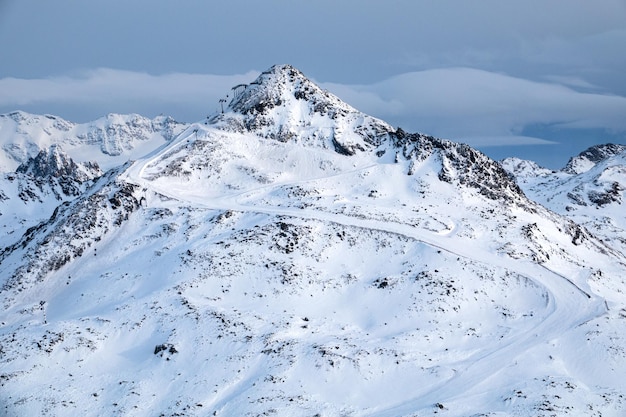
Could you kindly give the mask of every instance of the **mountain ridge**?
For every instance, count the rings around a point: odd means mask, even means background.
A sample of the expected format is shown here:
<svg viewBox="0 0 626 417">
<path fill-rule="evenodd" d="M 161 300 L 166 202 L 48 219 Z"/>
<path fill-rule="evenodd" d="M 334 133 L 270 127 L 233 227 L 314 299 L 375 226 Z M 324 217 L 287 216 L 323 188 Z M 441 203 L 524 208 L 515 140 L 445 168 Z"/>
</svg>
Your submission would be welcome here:
<svg viewBox="0 0 626 417">
<path fill-rule="evenodd" d="M 603 144 L 592 146 L 583 151 L 578 155 L 570 159 L 563 170 L 566 172 L 573 174 L 580 174 L 590 169 L 596 164 L 605 160 L 613 156 L 617 155 L 626 151 L 626 145 L 622 145 L 610 143 Z"/>
<path fill-rule="evenodd" d="M 0 115 L 0 134 L 3 138 L 3 143 L 0 149 L 0 171 L 10 172 L 29 159 L 36 157 L 39 152 L 57 144 L 73 159 L 79 162 L 97 161 L 105 170 L 122 164 L 130 158 L 139 156 L 159 146 L 159 141 L 168 142 L 186 126 L 169 117 L 161 116 L 151 119 L 135 114 L 123 115 L 111 114 L 90 122 L 79 124 L 73 123 L 52 115 L 35 115 L 20 111 Z"/>
</svg>

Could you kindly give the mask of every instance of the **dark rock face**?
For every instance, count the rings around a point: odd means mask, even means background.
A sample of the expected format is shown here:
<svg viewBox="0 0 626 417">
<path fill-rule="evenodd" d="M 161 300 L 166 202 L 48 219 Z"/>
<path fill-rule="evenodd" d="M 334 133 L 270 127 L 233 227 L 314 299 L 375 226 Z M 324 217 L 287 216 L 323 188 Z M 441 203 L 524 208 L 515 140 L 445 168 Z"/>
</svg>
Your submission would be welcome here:
<svg viewBox="0 0 626 417">
<path fill-rule="evenodd" d="M 57 146 L 53 146 L 48 150 L 43 150 L 34 158 L 30 158 L 27 162 L 22 164 L 17 168 L 16 172 L 27 174 L 37 177 L 52 177 L 73 176 L 78 171 L 78 167 L 74 161 L 65 154 L 61 152 Z"/>
<path fill-rule="evenodd" d="M 513 176 L 506 171 L 500 164 L 467 145 L 436 138 L 421 134 L 407 134 L 399 128 L 393 136 L 394 144 L 402 153 L 405 158 L 411 160 L 422 161 L 435 154 L 439 156 L 441 163 L 441 169 L 438 176 L 440 180 L 449 183 L 455 183 L 477 189 L 483 195 L 492 200 L 503 200 L 520 204 L 530 209 L 532 205 L 515 181 Z M 409 175 L 413 175 L 410 169 Z"/>
<path fill-rule="evenodd" d="M 76 163 L 55 144 L 48 149 L 41 150 L 37 156 L 20 165 L 16 170 L 16 172 L 30 175 L 37 178 L 44 178 L 48 177 L 73 179 L 79 182 L 83 182 L 100 176 L 102 173 L 97 163 L 93 162 L 84 163 L 80 165 Z"/>
<path fill-rule="evenodd" d="M 624 190 L 621 184 L 617 182 L 613 182 L 608 188 L 603 191 L 591 191 L 588 193 L 588 197 L 591 202 L 599 206 L 603 206 L 614 202 L 621 203 L 621 191 Z"/>
<path fill-rule="evenodd" d="M 56 208 L 50 219 L 28 229 L 18 242 L 0 250 L 0 264 L 10 264 L 12 255 L 18 251 L 23 253 L 22 259 L 13 259 L 22 265 L 2 282 L 1 290 L 20 290 L 28 288 L 32 281 L 41 281 L 52 271 L 57 270 L 72 260 L 83 255 L 85 251 L 115 227 L 119 227 L 141 204 L 134 195 L 135 187 L 127 183 L 116 183 L 116 178 L 120 171 L 116 170 L 108 173 L 94 186 L 98 189 L 92 193 L 85 193 L 73 201 L 67 201 Z"/>
<path fill-rule="evenodd" d="M 41 200 L 38 194 L 49 188 L 59 201 L 71 197 L 77 197 L 84 189 L 84 184 L 97 178 L 104 174 L 96 162 L 90 162 L 77 164 L 55 144 L 48 149 L 41 150 L 36 157 L 32 158 L 18 166 L 15 177 L 19 179 L 20 197 L 24 202 Z"/>
<path fill-rule="evenodd" d="M 581 153 L 579 156 L 584 157 L 593 162 L 598 162 L 611 156 L 622 152 L 626 150 L 626 145 L 612 144 L 604 144 L 591 147 Z"/>
</svg>

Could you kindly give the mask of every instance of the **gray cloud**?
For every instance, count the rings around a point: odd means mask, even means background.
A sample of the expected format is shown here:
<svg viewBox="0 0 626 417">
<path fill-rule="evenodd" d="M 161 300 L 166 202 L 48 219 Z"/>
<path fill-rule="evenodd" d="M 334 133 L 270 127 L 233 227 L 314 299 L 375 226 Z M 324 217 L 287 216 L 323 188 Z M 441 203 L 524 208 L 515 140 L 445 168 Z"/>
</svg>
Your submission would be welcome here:
<svg viewBox="0 0 626 417">
<path fill-rule="evenodd" d="M 218 108 L 217 101 L 232 85 L 255 77 L 249 69 L 263 70 L 276 63 L 291 63 L 361 110 L 406 128 L 476 144 L 504 154 L 503 144 L 511 145 L 506 152 L 530 152 L 533 144 L 561 143 L 548 148 L 565 156 L 599 142 L 626 140 L 623 123 L 626 63 L 626 2 L 622 0 L 526 0 L 522 2 L 449 0 L 425 1 L 405 0 L 267 0 L 263 1 L 233 0 L 217 2 L 202 0 L 89 0 L 0 0 L 0 113 L 20 108 L 35 113 L 53 113 L 77 122 L 93 119 L 109 112 L 155 114 L 166 113 L 185 121 L 199 120 Z M 541 149 L 523 157 L 545 157 L 548 146 Z M 560 165 L 558 154 L 548 163 Z"/>
</svg>

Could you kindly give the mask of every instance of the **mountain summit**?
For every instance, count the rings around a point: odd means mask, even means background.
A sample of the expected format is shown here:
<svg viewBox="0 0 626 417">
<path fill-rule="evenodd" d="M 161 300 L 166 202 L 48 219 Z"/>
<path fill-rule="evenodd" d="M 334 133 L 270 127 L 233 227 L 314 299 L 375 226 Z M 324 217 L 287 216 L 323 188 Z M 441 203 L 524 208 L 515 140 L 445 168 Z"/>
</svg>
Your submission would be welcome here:
<svg viewBox="0 0 626 417">
<path fill-rule="evenodd" d="M 232 91 L 233 97 L 227 109 L 232 112 L 224 117 L 231 127 L 235 126 L 241 131 L 247 131 L 268 138 L 284 142 L 290 141 L 323 148 L 334 149 L 339 153 L 351 155 L 358 151 L 370 150 L 380 145 L 387 136 L 396 130 L 382 121 L 367 115 L 355 109 L 332 94 L 322 89 L 310 80 L 299 70 L 289 65 L 276 65 L 263 73 L 250 84 L 235 86 Z"/>
<path fill-rule="evenodd" d="M 263 73 L 250 84 L 234 86 L 232 90 L 233 96 L 226 113 L 213 118 L 216 127 L 241 133 L 250 133 L 262 137 L 309 147 L 333 150 L 342 155 L 353 156 L 358 153 L 374 153 L 379 157 L 385 155 L 395 158 L 396 163 L 402 158 L 408 164 L 407 173 L 412 174 L 420 164 L 430 158 L 436 158 L 440 163 L 439 178 L 444 181 L 458 183 L 477 188 L 484 194 L 496 199 L 503 198 L 523 204 L 527 204 L 525 197 L 510 175 L 497 163 L 471 147 L 417 133 L 410 134 L 395 128 L 378 119 L 360 112 L 334 95 L 322 89 L 309 79 L 299 70 L 289 65 L 275 65 Z"/>
</svg>

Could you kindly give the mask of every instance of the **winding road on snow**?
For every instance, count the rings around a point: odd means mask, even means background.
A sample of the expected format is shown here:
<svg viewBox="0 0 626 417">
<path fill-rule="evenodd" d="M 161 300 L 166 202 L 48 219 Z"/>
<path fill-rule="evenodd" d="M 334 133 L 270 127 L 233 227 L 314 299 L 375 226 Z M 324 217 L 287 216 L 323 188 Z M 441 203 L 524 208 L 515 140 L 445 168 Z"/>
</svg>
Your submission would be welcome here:
<svg viewBox="0 0 626 417">
<path fill-rule="evenodd" d="M 325 222 L 395 234 L 409 238 L 466 259 L 500 267 L 531 280 L 544 288 L 549 297 L 544 316 L 532 327 L 518 331 L 492 345 L 489 349 L 477 353 L 463 362 L 469 365 L 455 366 L 455 374 L 449 379 L 420 393 L 413 398 L 392 407 L 371 409 L 356 415 L 374 417 L 394 417 L 414 413 L 420 410 L 432 410 L 434 402 L 444 403 L 463 398 L 470 398 L 481 393 L 481 383 L 505 368 L 529 350 L 559 336 L 565 329 L 572 328 L 606 313 L 605 299 L 587 293 L 575 285 L 570 279 L 533 262 L 501 256 L 475 246 L 453 244 L 455 233 L 438 233 L 404 224 L 386 222 L 311 209 L 239 204 L 239 198 L 246 194 L 262 191 L 266 192 L 281 187 L 300 184 L 318 179 L 312 179 L 266 185 L 233 194 L 210 199 L 179 194 L 173 189 L 164 189 L 143 177 L 144 170 L 158 159 L 159 155 L 185 144 L 188 138 L 195 133 L 190 127 L 188 136 L 181 134 L 178 139 L 140 160 L 134 162 L 120 178 L 126 181 L 173 199 L 198 207 L 209 209 L 259 213 Z M 332 176 L 345 175 L 354 171 L 340 173 Z M 368 169 L 370 165 L 355 170 Z"/>
</svg>

